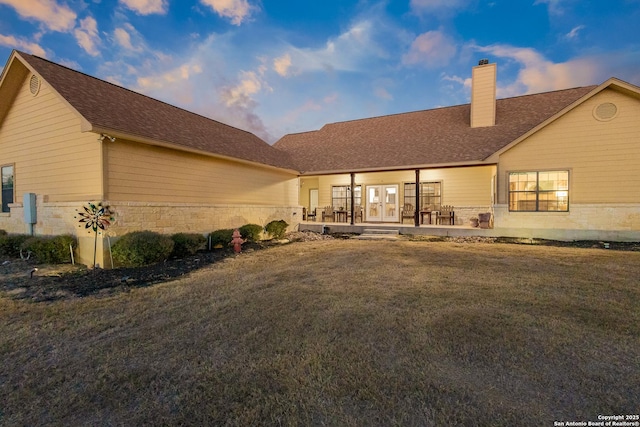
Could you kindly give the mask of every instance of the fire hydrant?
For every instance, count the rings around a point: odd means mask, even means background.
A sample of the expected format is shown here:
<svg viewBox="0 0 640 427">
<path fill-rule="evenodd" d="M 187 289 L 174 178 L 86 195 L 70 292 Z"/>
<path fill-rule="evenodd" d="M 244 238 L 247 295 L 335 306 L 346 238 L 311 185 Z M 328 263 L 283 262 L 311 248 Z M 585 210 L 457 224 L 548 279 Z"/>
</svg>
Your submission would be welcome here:
<svg viewBox="0 0 640 427">
<path fill-rule="evenodd" d="M 231 244 L 233 245 L 234 251 L 236 253 L 240 253 L 241 251 L 241 245 L 246 241 L 242 239 L 242 238 L 240 233 L 238 229 L 235 229 L 232 235 L 233 240 L 232 238 Z"/>
</svg>

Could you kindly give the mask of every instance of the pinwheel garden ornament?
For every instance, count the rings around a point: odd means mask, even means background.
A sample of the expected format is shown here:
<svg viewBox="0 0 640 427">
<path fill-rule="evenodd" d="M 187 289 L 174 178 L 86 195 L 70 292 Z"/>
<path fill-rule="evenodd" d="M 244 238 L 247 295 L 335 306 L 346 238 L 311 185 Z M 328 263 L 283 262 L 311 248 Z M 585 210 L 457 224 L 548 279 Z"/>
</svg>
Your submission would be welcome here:
<svg viewBox="0 0 640 427">
<path fill-rule="evenodd" d="M 98 230 L 106 230 L 108 226 L 110 226 L 114 220 L 113 213 L 108 205 L 103 205 L 101 202 L 95 203 L 90 202 L 86 205 L 82 207 L 84 211 L 78 212 L 78 216 L 75 218 L 79 218 L 80 226 L 81 228 L 84 223 L 84 228 L 88 230 L 90 229 L 95 233 L 94 244 L 94 269 L 96 265 L 97 242 Z"/>
</svg>

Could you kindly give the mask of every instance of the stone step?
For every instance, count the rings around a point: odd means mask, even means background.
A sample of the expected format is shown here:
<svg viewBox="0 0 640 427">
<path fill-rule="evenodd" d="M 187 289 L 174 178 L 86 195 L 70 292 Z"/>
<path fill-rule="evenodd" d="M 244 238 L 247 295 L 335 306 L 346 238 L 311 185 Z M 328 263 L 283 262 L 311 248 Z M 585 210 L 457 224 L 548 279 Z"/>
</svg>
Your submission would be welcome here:
<svg viewBox="0 0 640 427">
<path fill-rule="evenodd" d="M 363 233 L 357 236 L 354 236 L 355 239 L 364 240 L 398 240 L 399 236 L 399 231 L 390 229 L 365 229 Z"/>
<path fill-rule="evenodd" d="M 399 230 L 389 229 L 364 229 L 363 234 L 382 235 L 397 235 L 399 234 Z"/>
</svg>

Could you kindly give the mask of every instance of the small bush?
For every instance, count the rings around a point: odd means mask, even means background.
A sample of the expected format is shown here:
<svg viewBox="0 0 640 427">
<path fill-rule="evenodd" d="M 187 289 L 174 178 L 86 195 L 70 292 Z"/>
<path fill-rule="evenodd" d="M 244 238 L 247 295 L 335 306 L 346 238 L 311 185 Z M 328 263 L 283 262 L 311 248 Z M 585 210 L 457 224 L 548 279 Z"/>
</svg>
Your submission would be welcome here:
<svg viewBox="0 0 640 427">
<path fill-rule="evenodd" d="M 282 239 L 286 231 L 288 224 L 283 220 L 274 220 L 267 224 L 265 228 L 266 232 L 271 235 L 275 239 Z"/>
<path fill-rule="evenodd" d="M 149 231 L 136 231 L 124 235 L 117 240 L 112 248 L 113 257 L 115 262 L 121 266 L 129 266 L 134 267 L 152 264 L 162 261 L 168 258 L 173 250 L 174 242 L 170 237 L 157 233 Z"/>
<path fill-rule="evenodd" d="M 178 258 L 195 254 L 198 250 L 203 248 L 206 241 L 206 239 L 203 235 L 195 233 L 177 233 L 171 236 L 174 243 L 173 251 L 171 255 Z"/>
<path fill-rule="evenodd" d="M 0 230 L 0 237 L 2 236 L 6 236 L 8 234 L 5 230 L 1 229 Z"/>
<path fill-rule="evenodd" d="M 0 236 L 0 255 L 4 256 L 13 257 L 20 257 L 20 249 L 23 243 L 32 236 L 26 235 L 21 235 L 4 235 Z"/>
<path fill-rule="evenodd" d="M 259 225 L 255 224 L 246 224 L 239 228 L 242 238 L 248 241 L 252 241 L 253 242 L 261 240 L 261 235 L 263 231 L 263 227 Z"/>
<path fill-rule="evenodd" d="M 30 237 L 23 241 L 20 248 L 26 253 L 31 252 L 39 263 L 56 264 L 71 262 L 70 247 L 76 248 L 76 241 L 74 237 L 69 235 L 61 235 L 52 237 Z"/>
<path fill-rule="evenodd" d="M 221 246 L 225 248 L 230 245 L 232 238 L 233 233 L 234 229 L 220 229 L 210 233 L 211 245 L 212 247 Z"/>
</svg>

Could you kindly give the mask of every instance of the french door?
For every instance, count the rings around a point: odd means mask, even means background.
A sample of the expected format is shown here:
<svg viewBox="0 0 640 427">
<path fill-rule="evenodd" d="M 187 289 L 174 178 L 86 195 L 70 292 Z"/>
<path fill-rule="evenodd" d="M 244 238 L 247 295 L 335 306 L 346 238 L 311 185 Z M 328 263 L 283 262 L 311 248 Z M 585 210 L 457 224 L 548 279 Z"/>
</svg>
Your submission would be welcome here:
<svg viewBox="0 0 640 427">
<path fill-rule="evenodd" d="M 399 209 L 398 208 L 398 185 L 376 185 L 372 186 L 367 186 L 367 195 L 365 211 L 366 221 L 375 222 L 398 222 Z"/>
</svg>

